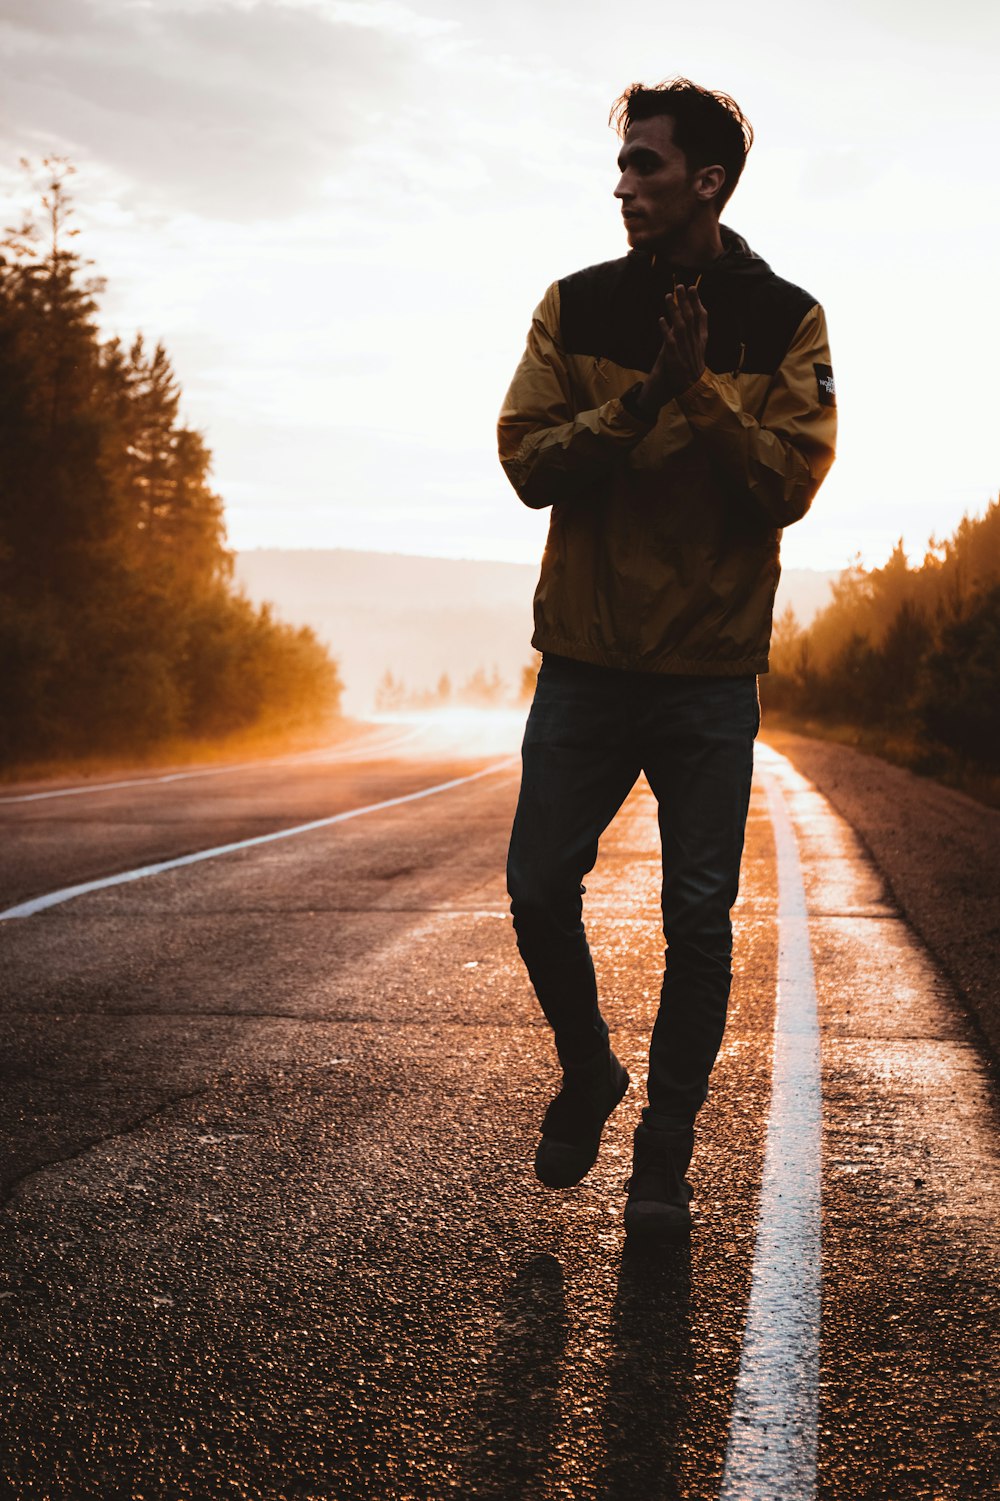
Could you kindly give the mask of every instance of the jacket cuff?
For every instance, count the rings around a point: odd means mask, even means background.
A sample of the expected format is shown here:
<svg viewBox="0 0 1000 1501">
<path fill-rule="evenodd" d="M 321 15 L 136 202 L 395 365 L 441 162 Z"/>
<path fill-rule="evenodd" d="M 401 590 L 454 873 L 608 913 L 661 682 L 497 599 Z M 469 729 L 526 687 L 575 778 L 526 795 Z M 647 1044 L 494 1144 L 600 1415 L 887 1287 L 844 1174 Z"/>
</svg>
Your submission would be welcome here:
<svg viewBox="0 0 1000 1501">
<path fill-rule="evenodd" d="M 731 414 L 731 408 L 721 391 L 714 373 L 706 366 L 697 380 L 675 398 L 692 427 L 699 430 L 704 430 L 714 425 L 723 413 Z"/>
<path fill-rule="evenodd" d="M 622 394 L 619 400 L 625 414 L 631 419 L 633 423 L 647 430 L 655 426 L 655 419 L 651 420 L 641 414 L 638 406 L 639 398 L 643 385 L 643 381 L 637 381 Z"/>
<path fill-rule="evenodd" d="M 637 399 L 643 383 L 638 380 L 618 398 L 614 398 L 602 408 L 602 414 L 610 426 L 623 429 L 627 432 L 637 434 L 647 434 L 655 425 L 655 420 L 651 421 L 640 415 L 636 407 Z"/>
</svg>

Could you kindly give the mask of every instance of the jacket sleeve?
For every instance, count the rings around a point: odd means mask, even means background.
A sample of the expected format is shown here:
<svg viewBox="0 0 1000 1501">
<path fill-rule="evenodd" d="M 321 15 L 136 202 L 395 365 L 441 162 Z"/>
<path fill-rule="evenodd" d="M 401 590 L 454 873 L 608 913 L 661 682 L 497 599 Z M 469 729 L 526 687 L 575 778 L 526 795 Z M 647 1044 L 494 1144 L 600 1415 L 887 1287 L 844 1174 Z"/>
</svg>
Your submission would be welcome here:
<svg viewBox="0 0 1000 1501">
<path fill-rule="evenodd" d="M 586 494 L 626 453 L 651 431 L 652 425 L 630 414 L 616 397 L 598 407 L 580 412 L 574 411 L 567 365 L 559 334 L 559 288 L 556 282 L 550 286 L 534 314 L 525 351 L 506 395 L 498 422 L 498 443 L 501 465 L 523 503 L 536 509 Z"/>
<path fill-rule="evenodd" d="M 676 400 L 691 426 L 733 478 L 742 483 L 776 527 L 782 528 L 804 516 L 834 460 L 837 419 L 825 316 L 818 303 L 805 315 L 771 384 L 759 422 L 743 409 L 736 381 L 708 370 Z"/>
</svg>

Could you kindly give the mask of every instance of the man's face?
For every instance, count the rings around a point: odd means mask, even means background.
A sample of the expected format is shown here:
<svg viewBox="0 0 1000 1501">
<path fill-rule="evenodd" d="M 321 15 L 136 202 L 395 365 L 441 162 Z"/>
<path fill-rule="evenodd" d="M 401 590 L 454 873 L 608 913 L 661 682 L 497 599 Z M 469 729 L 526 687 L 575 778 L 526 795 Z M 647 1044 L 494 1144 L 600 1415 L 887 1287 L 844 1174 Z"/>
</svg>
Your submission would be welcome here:
<svg viewBox="0 0 1000 1501">
<path fill-rule="evenodd" d="M 704 194 L 697 191 L 695 184 L 699 174 L 689 172 L 685 155 L 673 142 L 674 121 L 669 115 L 658 115 L 634 123 L 626 132 L 618 158 L 621 177 L 613 195 L 620 200 L 629 245 L 633 248 L 667 245 L 686 228 L 705 201 Z"/>
</svg>

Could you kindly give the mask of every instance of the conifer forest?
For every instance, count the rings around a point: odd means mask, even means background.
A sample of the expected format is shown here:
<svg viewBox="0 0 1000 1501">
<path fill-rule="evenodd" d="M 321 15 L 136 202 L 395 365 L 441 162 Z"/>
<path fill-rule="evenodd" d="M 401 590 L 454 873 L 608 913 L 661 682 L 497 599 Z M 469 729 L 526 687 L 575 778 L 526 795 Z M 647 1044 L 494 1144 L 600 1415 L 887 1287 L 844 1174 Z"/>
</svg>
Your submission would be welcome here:
<svg viewBox="0 0 1000 1501">
<path fill-rule="evenodd" d="M 233 584 L 233 555 L 227 545 L 222 499 L 210 485 L 211 454 L 202 435 L 179 420 L 180 388 L 165 347 L 138 334 L 130 343 L 102 337 L 96 320 L 104 284 L 77 249 L 68 179 L 75 169 L 64 158 L 48 157 L 40 168 L 21 163 L 40 183 L 37 214 L 6 230 L 0 249 L 0 649 L 3 689 L 0 701 L 0 767 L 19 766 L 40 758 L 138 754 L 179 739 L 203 741 L 261 729 L 288 731 L 318 729 L 336 716 L 342 689 L 336 665 L 310 628 L 293 628 L 275 619 L 269 605 L 254 606 Z"/>
<path fill-rule="evenodd" d="M 965 517 L 949 539 L 930 542 L 921 564 L 911 567 L 901 540 L 883 566 L 867 569 L 857 564 L 844 570 L 834 584 L 831 602 L 803 629 L 789 610 L 775 621 L 769 675 L 760 681 L 763 705 L 820 724 L 852 725 L 866 732 L 872 746 L 882 749 L 894 741 L 910 749 L 903 758 L 916 768 L 934 774 L 950 771 L 961 784 L 963 770 L 993 778 L 1000 772 L 1000 499 L 994 499 L 980 517 Z"/>
</svg>

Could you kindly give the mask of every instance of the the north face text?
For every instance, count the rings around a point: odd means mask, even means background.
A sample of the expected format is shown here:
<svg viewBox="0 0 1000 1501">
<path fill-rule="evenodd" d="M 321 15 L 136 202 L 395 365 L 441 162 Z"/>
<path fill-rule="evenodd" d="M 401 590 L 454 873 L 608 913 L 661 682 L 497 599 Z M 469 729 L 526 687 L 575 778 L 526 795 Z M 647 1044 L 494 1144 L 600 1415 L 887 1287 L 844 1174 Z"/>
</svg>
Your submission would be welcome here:
<svg viewBox="0 0 1000 1501">
<path fill-rule="evenodd" d="M 818 398 L 821 404 L 831 406 L 836 406 L 835 383 L 832 368 L 829 364 L 815 363 L 814 368 L 817 380 L 818 390 Z"/>
</svg>

